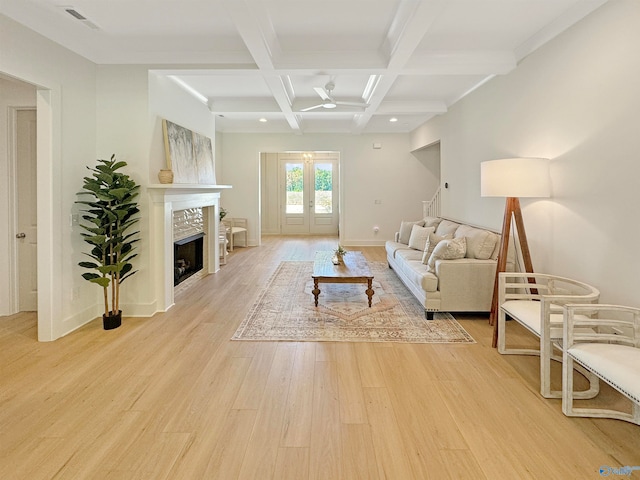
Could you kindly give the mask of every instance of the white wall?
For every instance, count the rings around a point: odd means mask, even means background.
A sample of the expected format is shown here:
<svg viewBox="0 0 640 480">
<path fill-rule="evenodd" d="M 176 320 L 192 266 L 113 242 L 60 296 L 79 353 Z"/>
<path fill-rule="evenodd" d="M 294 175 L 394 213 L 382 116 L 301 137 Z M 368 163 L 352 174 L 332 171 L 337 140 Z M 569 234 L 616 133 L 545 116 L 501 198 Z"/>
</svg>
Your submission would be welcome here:
<svg viewBox="0 0 640 480">
<path fill-rule="evenodd" d="M 79 271 L 72 254 L 80 246 L 80 239 L 72 234 L 69 219 L 78 186 L 76 174 L 81 171 L 87 160 L 95 158 L 96 127 L 95 65 L 5 17 L 0 15 L 0 43 L 2 50 L 0 57 L 0 72 L 4 73 L 38 86 L 42 94 L 38 93 L 38 239 L 39 256 L 47 256 L 48 262 L 38 271 L 39 293 L 39 335 L 42 340 L 52 340 L 74 327 L 74 323 L 83 306 L 80 301 L 73 301 L 74 287 Z M 46 132 L 43 137 L 45 144 L 40 142 L 41 131 Z M 0 290 L 7 286 L 0 284 Z"/>
<path fill-rule="evenodd" d="M 552 199 L 534 201 L 522 200 L 524 217 L 535 269 L 576 278 L 593 284 L 601 290 L 603 301 L 640 305 L 637 245 L 640 234 L 640 224 L 636 209 L 640 204 L 640 89 L 638 85 L 640 77 L 640 2 L 633 0 L 613 0 L 528 57 L 510 75 L 495 78 L 453 106 L 448 113 L 429 122 L 413 132 L 411 142 L 414 149 L 441 139 L 442 181 L 448 181 L 451 187 L 443 192 L 443 215 L 500 229 L 504 203 L 502 199 L 480 197 L 480 161 L 516 156 L 546 157 L 551 159 Z"/>
<path fill-rule="evenodd" d="M 148 75 L 148 96 L 149 100 L 148 113 L 152 129 L 152 134 L 148 147 L 150 152 L 149 165 L 149 175 L 150 183 L 158 183 L 157 173 L 162 168 L 166 168 L 166 161 L 161 121 L 163 118 L 196 132 L 211 138 L 217 175 L 220 171 L 219 153 L 216 146 L 215 116 L 209 111 L 208 107 L 165 76 L 160 76 L 152 70 Z M 221 183 L 217 178 L 217 184 Z"/>
<path fill-rule="evenodd" d="M 432 174 L 423 161 L 410 153 L 408 134 L 335 135 L 317 134 L 298 135 L 258 134 L 228 134 L 220 135 L 223 162 L 220 183 L 233 185 L 233 189 L 223 194 L 221 203 L 233 217 L 245 217 L 249 219 L 249 242 L 254 245 L 259 242 L 259 180 L 260 152 L 269 152 L 329 150 L 340 152 L 341 206 L 340 230 L 342 242 L 346 245 L 381 245 L 394 234 L 403 219 L 419 219 L 422 215 L 422 201 L 431 197 L 435 191 L 428 189 Z M 382 144 L 382 149 L 373 149 L 373 142 Z M 381 229 L 376 235 L 372 228 L 377 225 Z M 381 200 L 382 204 L 375 204 L 375 200 Z"/>
<path fill-rule="evenodd" d="M 39 271 L 39 279 L 46 284 L 39 306 L 39 336 L 41 340 L 54 340 L 100 315 L 102 304 L 100 289 L 82 279 L 83 269 L 77 266 L 86 247 L 79 234 L 79 228 L 70 226 L 70 215 L 78 211 L 76 194 L 81 188 L 87 165 L 94 165 L 97 158 L 108 158 L 112 154 L 128 162 L 127 172 L 144 187 L 150 183 L 158 183 L 157 173 L 165 162 L 160 118 L 166 118 L 215 139 L 215 119 L 204 105 L 170 82 L 158 80 L 146 66 L 97 66 L 5 17 L 0 15 L 0 72 L 34 84 L 45 93 L 45 109 L 38 108 L 38 128 L 51 124 L 51 135 L 38 148 L 39 174 L 39 233 L 46 241 L 39 243 L 38 250 L 47 255 L 47 260 Z M 155 312 L 156 292 L 152 289 L 154 272 L 150 261 L 149 240 L 143 237 L 149 230 L 147 191 L 143 188 L 140 197 L 142 216 L 140 227 L 143 238 L 139 246 L 138 273 L 127 281 L 122 292 L 123 306 L 129 315 L 149 315 Z M 6 203 L 0 210 L 1 231 L 8 232 Z M 8 238 L 0 239 L 0 256 L 7 258 Z M 0 278 L 0 291 L 7 291 L 8 278 L 4 268 Z M 0 170 L 6 172 L 6 150 L 0 156 Z M 0 97 L 5 97 L 7 89 L 3 88 Z M 48 152 L 44 156 L 41 146 Z M 1 181 L 8 181 L 4 174 Z"/>
<path fill-rule="evenodd" d="M 109 158 L 114 152 L 118 159 L 127 162 L 126 172 L 142 186 L 139 198 L 139 204 L 141 220 L 138 225 L 141 239 L 138 245 L 138 256 L 135 260 L 136 274 L 128 279 L 121 291 L 123 310 L 128 315 L 153 315 L 157 310 L 157 293 L 154 288 L 154 278 L 162 274 L 152 260 L 154 256 L 149 238 L 152 230 L 149 201 L 146 185 L 160 183 L 157 176 L 160 169 L 166 168 L 162 123 L 163 118 L 209 137 L 215 142 L 215 118 L 206 106 L 172 81 L 155 73 L 149 66 L 131 65 L 104 65 L 97 68 L 97 121 L 98 133 L 97 146 L 98 158 Z"/>
</svg>

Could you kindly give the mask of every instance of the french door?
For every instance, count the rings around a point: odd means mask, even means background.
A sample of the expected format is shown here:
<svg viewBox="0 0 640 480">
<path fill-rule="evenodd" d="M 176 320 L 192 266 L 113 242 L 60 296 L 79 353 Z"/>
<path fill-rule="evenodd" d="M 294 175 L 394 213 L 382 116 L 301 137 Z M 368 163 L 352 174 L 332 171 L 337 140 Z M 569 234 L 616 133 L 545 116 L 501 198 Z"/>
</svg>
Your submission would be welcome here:
<svg viewBox="0 0 640 480">
<path fill-rule="evenodd" d="M 320 234 L 327 235 L 338 234 L 338 162 L 335 155 L 325 155 L 317 153 L 309 154 L 288 155 L 284 158 L 280 157 L 281 234 Z"/>
</svg>

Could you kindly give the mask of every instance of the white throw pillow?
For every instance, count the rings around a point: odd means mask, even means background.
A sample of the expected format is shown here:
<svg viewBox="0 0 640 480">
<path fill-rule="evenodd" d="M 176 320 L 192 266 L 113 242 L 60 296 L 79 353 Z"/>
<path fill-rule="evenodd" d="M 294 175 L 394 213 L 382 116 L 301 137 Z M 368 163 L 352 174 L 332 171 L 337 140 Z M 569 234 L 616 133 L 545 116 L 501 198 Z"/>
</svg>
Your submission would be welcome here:
<svg viewBox="0 0 640 480">
<path fill-rule="evenodd" d="M 465 225 L 461 225 L 456 231 L 454 237 L 457 238 L 466 237 L 467 249 L 466 257 L 485 260 L 490 258 L 499 239 L 498 235 L 489 231 Z"/>
<path fill-rule="evenodd" d="M 434 233 L 430 233 L 425 244 L 424 251 L 422 259 L 422 264 L 428 264 L 428 261 L 433 251 L 436 246 L 440 241 L 453 238 L 453 235 L 447 235 L 441 236 Z"/>
<path fill-rule="evenodd" d="M 425 249 L 425 245 L 429 237 L 429 234 L 435 231 L 435 227 L 422 227 L 417 225 L 413 225 L 408 244 L 410 248 L 422 251 Z"/>
<path fill-rule="evenodd" d="M 404 244 L 408 244 L 412 229 L 413 225 L 423 226 L 424 222 L 421 220 L 419 221 L 402 221 L 399 232 L 399 238 L 398 242 Z"/>
<path fill-rule="evenodd" d="M 436 234 L 441 235 L 446 235 L 450 234 L 453 235 L 461 224 L 444 219 L 438 224 L 438 226 L 436 229 Z"/>
<path fill-rule="evenodd" d="M 435 266 L 436 260 L 446 260 L 461 259 L 465 257 L 466 251 L 466 238 L 464 237 L 451 239 L 443 240 L 438 243 L 434 249 L 428 261 L 427 270 L 432 273 L 435 273 Z"/>
<path fill-rule="evenodd" d="M 442 219 L 439 217 L 426 217 L 422 220 L 424 221 L 424 225 L 425 227 L 429 227 L 433 226 L 435 229 L 438 226 Z"/>
</svg>

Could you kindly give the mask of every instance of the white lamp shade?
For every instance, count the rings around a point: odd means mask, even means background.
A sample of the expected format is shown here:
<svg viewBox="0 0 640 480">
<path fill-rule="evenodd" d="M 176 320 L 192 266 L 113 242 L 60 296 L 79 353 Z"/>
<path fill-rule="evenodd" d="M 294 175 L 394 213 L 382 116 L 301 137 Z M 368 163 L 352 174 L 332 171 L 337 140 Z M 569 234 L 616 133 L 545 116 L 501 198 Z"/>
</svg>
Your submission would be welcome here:
<svg viewBox="0 0 640 480">
<path fill-rule="evenodd" d="M 540 158 L 509 158 L 481 162 L 481 197 L 550 197 L 549 159 Z"/>
</svg>

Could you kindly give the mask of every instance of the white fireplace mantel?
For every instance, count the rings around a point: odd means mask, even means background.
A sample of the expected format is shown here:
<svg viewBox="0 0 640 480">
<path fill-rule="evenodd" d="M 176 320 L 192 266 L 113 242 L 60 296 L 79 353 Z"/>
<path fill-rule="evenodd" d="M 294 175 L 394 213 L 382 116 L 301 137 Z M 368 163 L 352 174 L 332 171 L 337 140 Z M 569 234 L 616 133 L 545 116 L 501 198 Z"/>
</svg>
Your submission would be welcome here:
<svg viewBox="0 0 640 480">
<path fill-rule="evenodd" d="M 205 267 L 208 273 L 215 273 L 220 269 L 219 258 L 218 225 L 220 193 L 231 188 L 229 185 L 153 184 L 146 187 L 150 200 L 150 233 L 151 267 L 154 284 L 157 311 L 167 311 L 174 303 L 173 266 L 173 212 L 190 208 L 212 207 L 206 209 L 207 223 L 206 240 L 210 254 L 208 263 Z"/>
</svg>

